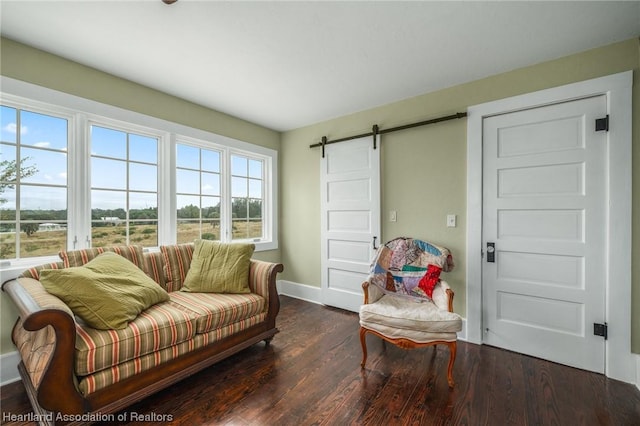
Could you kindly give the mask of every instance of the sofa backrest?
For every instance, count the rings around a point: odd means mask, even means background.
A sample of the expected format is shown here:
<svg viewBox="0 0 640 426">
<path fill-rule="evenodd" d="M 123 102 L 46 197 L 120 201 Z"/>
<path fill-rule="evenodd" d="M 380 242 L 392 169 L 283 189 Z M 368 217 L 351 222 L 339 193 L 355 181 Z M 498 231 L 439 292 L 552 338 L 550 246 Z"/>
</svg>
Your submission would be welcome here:
<svg viewBox="0 0 640 426">
<path fill-rule="evenodd" d="M 164 266 L 164 256 L 162 252 L 143 252 L 142 246 L 132 246 L 120 245 L 122 246 L 102 247 L 59 252 L 59 256 L 62 261 L 39 265 L 28 269 L 19 276 L 24 277 L 33 278 L 39 280 L 40 271 L 47 269 L 60 269 L 70 267 L 76 267 L 84 265 L 102 253 L 107 252 L 115 252 L 129 260 L 142 270 L 157 283 L 166 290 L 170 291 L 167 287 L 166 272 Z"/>
</svg>

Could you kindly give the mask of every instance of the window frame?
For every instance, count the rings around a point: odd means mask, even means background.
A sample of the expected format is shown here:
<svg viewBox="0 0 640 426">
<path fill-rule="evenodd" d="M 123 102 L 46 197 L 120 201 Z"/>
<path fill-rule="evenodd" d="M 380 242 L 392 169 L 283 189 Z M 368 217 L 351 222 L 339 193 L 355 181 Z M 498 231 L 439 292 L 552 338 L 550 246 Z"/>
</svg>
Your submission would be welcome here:
<svg viewBox="0 0 640 426">
<path fill-rule="evenodd" d="M 67 174 L 67 250 L 86 248 L 90 247 L 91 225 L 91 184 L 90 179 L 91 153 L 89 143 L 91 126 L 95 125 L 158 138 L 158 245 L 175 244 L 177 223 L 176 200 L 176 143 L 201 144 L 203 148 L 223 151 L 221 158 L 221 226 L 224 221 L 229 237 L 220 240 L 230 242 L 231 217 L 230 156 L 234 154 L 262 160 L 265 168 L 264 173 L 263 215 L 264 237 L 261 241 L 245 240 L 233 240 L 254 242 L 257 251 L 278 249 L 277 177 L 278 173 L 278 151 L 269 148 L 236 139 L 68 94 L 6 77 L 0 75 L 0 101 L 3 105 L 68 119 Z M 0 271 L 58 260 L 56 255 L 36 257 L 0 260 Z M 151 252 L 158 247 L 148 247 Z"/>
</svg>

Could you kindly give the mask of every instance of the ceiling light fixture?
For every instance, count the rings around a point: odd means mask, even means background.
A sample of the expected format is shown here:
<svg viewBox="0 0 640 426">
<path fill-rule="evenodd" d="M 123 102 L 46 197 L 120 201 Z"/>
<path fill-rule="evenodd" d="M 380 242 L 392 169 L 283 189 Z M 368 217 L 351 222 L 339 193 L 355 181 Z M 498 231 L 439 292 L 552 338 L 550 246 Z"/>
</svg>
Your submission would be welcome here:
<svg viewBox="0 0 640 426">
<path fill-rule="evenodd" d="M 162 0 L 163 2 L 164 3 L 169 5 L 174 3 L 178 0 Z"/>
</svg>

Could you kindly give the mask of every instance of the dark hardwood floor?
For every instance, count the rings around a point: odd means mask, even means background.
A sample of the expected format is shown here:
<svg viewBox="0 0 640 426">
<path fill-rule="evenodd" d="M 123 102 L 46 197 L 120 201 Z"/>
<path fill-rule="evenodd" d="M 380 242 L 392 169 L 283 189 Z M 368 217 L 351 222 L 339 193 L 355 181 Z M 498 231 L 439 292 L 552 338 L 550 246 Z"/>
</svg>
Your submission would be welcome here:
<svg viewBox="0 0 640 426">
<path fill-rule="evenodd" d="M 282 296 L 282 306 L 278 320 L 279 333 L 269 347 L 258 344 L 120 412 L 129 420 L 118 424 L 160 424 L 152 421 L 133 421 L 132 414 L 152 420 L 170 416 L 173 424 L 192 425 L 466 425 L 640 425 L 640 391 L 634 386 L 591 373 L 495 348 L 459 342 L 454 374 L 457 386 L 450 391 L 446 379 L 447 351 L 446 347 L 402 350 L 368 335 L 369 356 L 366 370 L 360 369 L 361 351 L 358 335 L 358 318 L 355 314 Z M 30 407 L 21 382 L 1 387 L 2 413 L 29 414 Z"/>
</svg>

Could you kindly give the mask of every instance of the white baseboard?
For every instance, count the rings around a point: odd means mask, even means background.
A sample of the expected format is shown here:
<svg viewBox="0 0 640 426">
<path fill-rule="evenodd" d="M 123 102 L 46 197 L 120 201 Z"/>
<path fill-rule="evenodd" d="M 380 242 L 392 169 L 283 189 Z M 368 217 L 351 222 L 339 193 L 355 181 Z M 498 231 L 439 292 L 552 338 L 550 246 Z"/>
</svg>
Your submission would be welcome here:
<svg viewBox="0 0 640 426">
<path fill-rule="evenodd" d="M 279 294 L 303 300 L 313 303 L 321 304 L 321 289 L 318 287 L 293 282 L 284 280 L 277 280 L 277 288 Z"/>
<path fill-rule="evenodd" d="M 17 367 L 20 361 L 20 357 L 18 351 L 14 351 L 0 355 L 0 387 L 10 383 L 20 380 L 20 378 Z"/>
</svg>

